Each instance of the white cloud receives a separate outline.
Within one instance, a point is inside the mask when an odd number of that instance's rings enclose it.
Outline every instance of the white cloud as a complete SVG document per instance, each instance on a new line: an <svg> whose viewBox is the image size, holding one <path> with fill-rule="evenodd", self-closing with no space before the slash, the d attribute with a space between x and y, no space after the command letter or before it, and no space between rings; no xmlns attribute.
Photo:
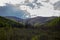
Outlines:
<svg viewBox="0 0 60 40"><path fill-rule="evenodd" d="M21 5L21 6L17 8L20 8L21 10L25 10L30 13L31 17L42 16L53 16L54 15L55 16L60 16L60 15L59 15L60 11L54 10L53 5L52 5L53 4L58 1L59 0L50 0L49 3L47 3L42 1L47 1L45 0L40 0L36 1L39 2L44 5L42 6L38 9L30 9L30 7L25 5ZM6 5L4 4L6 3L17 4L21 4L19 3L26 1L24 0L0 0L0 6ZM35 0L30 0L28 1L32 3L34 1ZM52 3L51 5L50 2L51 3ZM27 15L27 17L28 17L28 16Z"/></svg>
<svg viewBox="0 0 60 40"><path fill-rule="evenodd" d="M30 13L31 17L42 16L46 16L44 17L49 16L47 17L53 16L60 16L60 15L59 15L60 11L54 10L53 4L52 6L50 3L40 2L44 5L40 7L42 8L36 9L28 9L26 10Z"/></svg>
<svg viewBox="0 0 60 40"><path fill-rule="evenodd" d="M8 1L6 0L6 1L4 0L0 0L0 6L4 6L5 4L3 3L8 3Z"/></svg>
<svg viewBox="0 0 60 40"><path fill-rule="evenodd" d="M17 4L21 3L22 2L26 0L0 0L0 5L2 5L6 3Z"/></svg>
<svg viewBox="0 0 60 40"><path fill-rule="evenodd" d="M26 10L32 15L34 15L30 17L41 16L52 16L53 12L53 10L46 8L48 7L43 7L39 9L35 9L31 10L30 9ZM55 16L56 16L56 15L55 14Z"/></svg>
<svg viewBox="0 0 60 40"><path fill-rule="evenodd" d="M58 1L60 0L51 0L49 1L53 4Z"/></svg>

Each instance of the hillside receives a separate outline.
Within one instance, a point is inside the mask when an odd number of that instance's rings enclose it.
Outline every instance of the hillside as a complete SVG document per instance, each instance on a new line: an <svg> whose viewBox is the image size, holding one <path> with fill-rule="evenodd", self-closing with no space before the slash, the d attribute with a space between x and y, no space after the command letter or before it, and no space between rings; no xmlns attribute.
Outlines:
<svg viewBox="0 0 60 40"><path fill-rule="evenodd" d="M27 19L27 23L32 25L33 24L37 23L44 24L48 21L52 20L53 19L57 17L42 17L38 16L38 17Z"/></svg>
<svg viewBox="0 0 60 40"><path fill-rule="evenodd" d="M60 21L60 17L58 18L54 18L54 19L49 21L43 26L39 26L36 28L26 28L26 26L25 26L22 24L11 20L0 16L0 40L60 40L60 24L59 26ZM30 25L28 27L32 27ZM33 27L35 27L34 25ZM28 24L27 23L27 25L28 25ZM53 24L55 25L52 25ZM58 26L55 26L56 25ZM5 27L6 27L6 28L5 29ZM13 28L12 29L12 27L13 27ZM22 27L24 28L21 28Z"/></svg>
<svg viewBox="0 0 60 40"><path fill-rule="evenodd" d="M46 28L48 28L46 29L54 31L59 31L60 29L60 17L58 17L52 20L48 21L46 21L48 22L43 25L45 29Z"/></svg>
<svg viewBox="0 0 60 40"><path fill-rule="evenodd" d="M60 23L60 17L56 17L58 18L53 19L50 21L48 21L47 26L58 26Z"/></svg>
<svg viewBox="0 0 60 40"><path fill-rule="evenodd" d="M60 26L60 17L58 17L54 19L46 22L48 23L44 25L48 26L55 26L53 27L57 26L56 27Z"/></svg>
<svg viewBox="0 0 60 40"><path fill-rule="evenodd" d="M0 27L23 27L23 24L21 23L19 23L15 21L5 18L0 16Z"/></svg>
<svg viewBox="0 0 60 40"><path fill-rule="evenodd" d="M5 16L5 18L16 21L17 22L23 22L23 20L24 19L13 16Z"/></svg>
<svg viewBox="0 0 60 40"><path fill-rule="evenodd" d="M44 17L40 16L32 18L23 19L13 16L7 16L4 18L7 18L18 22L22 22L27 24L34 25L35 23L44 24L48 21L52 20L53 19L57 17Z"/></svg>

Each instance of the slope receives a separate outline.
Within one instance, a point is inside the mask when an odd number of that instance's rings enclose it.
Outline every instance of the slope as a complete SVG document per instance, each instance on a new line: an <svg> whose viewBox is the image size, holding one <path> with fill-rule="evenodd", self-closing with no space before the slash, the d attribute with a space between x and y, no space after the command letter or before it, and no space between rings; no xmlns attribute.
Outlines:
<svg viewBox="0 0 60 40"><path fill-rule="evenodd" d="M12 20L5 18L0 16L0 27L23 27L23 24L21 23L16 22Z"/></svg>
<svg viewBox="0 0 60 40"><path fill-rule="evenodd" d="M60 25L60 17L58 17L54 19L46 22L48 23L44 25L49 26L51 27L54 26L55 27L60 26L59 23Z"/></svg>

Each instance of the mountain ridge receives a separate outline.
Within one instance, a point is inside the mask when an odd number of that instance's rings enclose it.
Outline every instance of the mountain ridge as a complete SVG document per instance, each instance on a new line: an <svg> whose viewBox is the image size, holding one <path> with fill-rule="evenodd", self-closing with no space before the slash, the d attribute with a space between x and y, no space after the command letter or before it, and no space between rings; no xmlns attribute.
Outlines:
<svg viewBox="0 0 60 40"><path fill-rule="evenodd" d="M11 19L12 20L16 20L14 21L25 23L33 25L33 24L38 23L44 24L45 23L48 21L53 19L57 17L54 16L50 17L42 17L40 16L32 18L22 19L17 17L11 16L6 16L5 18Z"/></svg>
<svg viewBox="0 0 60 40"><path fill-rule="evenodd" d="M3 17L0 16L0 27L23 27L23 23L20 23L10 19Z"/></svg>

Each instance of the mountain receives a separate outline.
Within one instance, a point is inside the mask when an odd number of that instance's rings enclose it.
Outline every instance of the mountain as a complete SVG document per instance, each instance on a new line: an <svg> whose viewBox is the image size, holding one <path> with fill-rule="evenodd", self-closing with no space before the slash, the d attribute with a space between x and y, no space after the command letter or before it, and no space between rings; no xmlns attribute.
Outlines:
<svg viewBox="0 0 60 40"><path fill-rule="evenodd" d="M56 17L58 18L54 17L56 18L49 20L51 21L47 21L46 25L45 23L46 26L38 26L38 28L25 28L27 26L23 26L25 27L22 26L22 24L14 21L0 16L0 39L3 40L29 40L27 39L32 40L60 40L60 17ZM23 27L23 28L21 28L18 27ZM40 18L39 16L38 20ZM19 28L15 28L17 27ZM29 27L29 26L28 25L28 27ZM31 26L30 25L30 27L31 27ZM5 27L6 27L6 28L5 29ZM11 27L11 28L10 29L10 27Z"/></svg>
<svg viewBox="0 0 60 40"><path fill-rule="evenodd" d="M45 24L46 26L53 27L59 27L60 29L60 17L56 17L58 18L54 18L54 19L47 22L47 24Z"/></svg>
<svg viewBox="0 0 60 40"><path fill-rule="evenodd" d="M22 19L17 17L11 16L7 16L4 18L7 18L18 22L22 22L27 24L31 24L32 25L36 23L43 24L44 24L48 21L53 19L57 17L42 17L40 16L33 18Z"/></svg>
<svg viewBox="0 0 60 40"><path fill-rule="evenodd" d="M33 18L25 19L25 23L33 25L33 24L37 23L41 24L45 24L46 22L55 18L57 17L41 17L40 16Z"/></svg>
<svg viewBox="0 0 60 40"><path fill-rule="evenodd" d="M23 19L13 16L5 16L5 18L13 20L19 22L23 22Z"/></svg>
<svg viewBox="0 0 60 40"><path fill-rule="evenodd" d="M23 27L23 23L21 23L8 19L4 17L1 17L0 15L0 27Z"/></svg>

